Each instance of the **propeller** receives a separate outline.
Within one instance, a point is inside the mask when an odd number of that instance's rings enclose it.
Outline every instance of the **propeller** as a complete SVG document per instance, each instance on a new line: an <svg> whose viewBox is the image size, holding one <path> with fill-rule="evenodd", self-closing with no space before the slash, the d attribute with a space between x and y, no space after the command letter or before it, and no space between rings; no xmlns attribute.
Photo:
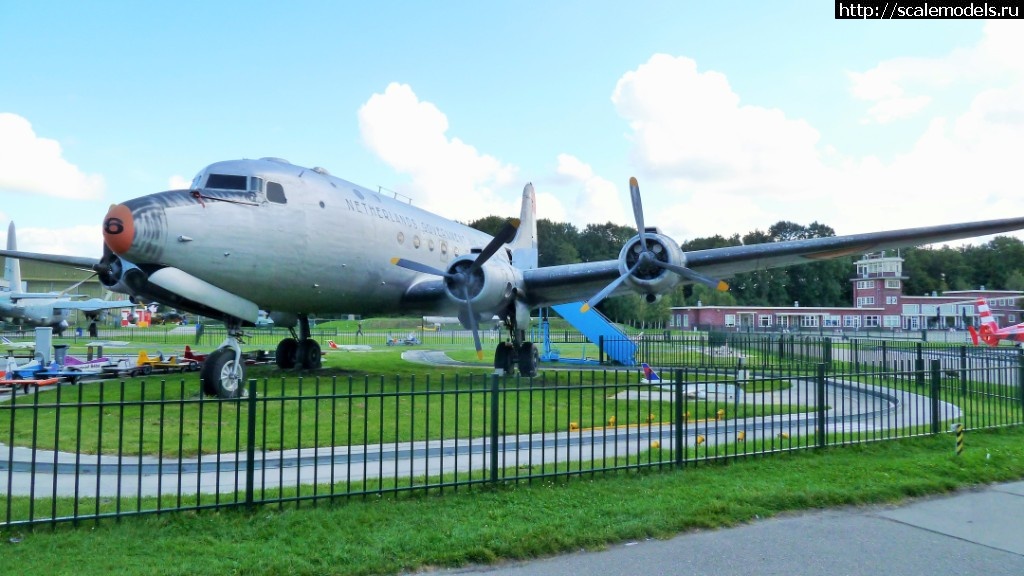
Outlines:
<svg viewBox="0 0 1024 576"><path fill-rule="evenodd" d="M466 320L473 335L474 343L478 358L482 360L483 356L482 345L479 334L478 320L472 308L470 289L473 280L482 267L501 247L514 239L521 221L514 218L508 221L471 263L461 262L456 264L451 271L444 271L426 264L402 258L392 258L391 263L409 270L443 277L452 293L460 294L465 304Z"/></svg>
<svg viewBox="0 0 1024 576"><path fill-rule="evenodd" d="M94 272L82 280L72 285L60 292L57 298L63 298L78 287L89 280L98 275L98 272Z"/></svg>
<svg viewBox="0 0 1024 576"><path fill-rule="evenodd" d="M627 278L631 276L644 265L663 268L679 275L688 280L706 285L715 290L722 291L728 290L728 284L723 281L706 276L684 266L675 265L658 259L657 255L661 247L656 244L654 251L649 247L645 228L642 204L638 182L635 177L631 177L629 183L634 216L638 231L640 243L633 249L636 254L636 262L625 272L581 306L580 313L586 313L620 286Z"/></svg>

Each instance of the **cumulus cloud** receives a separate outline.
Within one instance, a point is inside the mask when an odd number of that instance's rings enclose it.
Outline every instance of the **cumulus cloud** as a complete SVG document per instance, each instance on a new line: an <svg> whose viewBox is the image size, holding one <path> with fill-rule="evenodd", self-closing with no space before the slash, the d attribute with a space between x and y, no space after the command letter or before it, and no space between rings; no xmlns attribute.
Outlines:
<svg viewBox="0 0 1024 576"><path fill-rule="evenodd" d="M557 159L556 173L569 183L570 187L577 190L574 214L578 215L573 220L576 225L582 227L590 223L599 223L613 222L625 225L632 224L631 212L624 211L620 198L620 189L610 181L595 174L591 166L568 154L560 154Z"/></svg>
<svg viewBox="0 0 1024 576"><path fill-rule="evenodd" d="M898 59L880 63L853 86L857 96L875 101L875 122L928 112L931 99L942 89L975 90L967 106L931 118L911 146L889 158L843 154L842 147L823 143L816 129L803 120L791 118L784 111L744 103L721 72L703 71L689 58L658 55L621 77L611 97L617 111L629 123L632 159L638 168L648 220L680 239L717 234L743 233L784 219L806 224L816 220L846 233L1022 215L1024 210L1015 167L1024 138L1024 65L1011 58L994 56L1006 50L1024 51L1024 26L998 22L986 26L984 37L975 45L954 50L945 57L914 64ZM566 172L579 170L566 163Z"/></svg>
<svg viewBox="0 0 1024 576"><path fill-rule="evenodd" d="M100 199L103 195L105 183L101 175L83 173L78 167L64 159L60 144L55 140L38 136L26 118L10 113L0 113L0 191L5 191L45 195L71 199L90 200Z"/></svg>
<svg viewBox="0 0 1024 576"><path fill-rule="evenodd" d="M23 251L99 258L102 254L103 239L99 223L92 225L83 225L66 228L17 227L16 232L18 249ZM0 234L2 238L0 245L6 246L8 225L5 221Z"/></svg>
<svg viewBox="0 0 1024 576"><path fill-rule="evenodd" d="M955 50L945 56L929 58L917 57L904 57L887 60L864 72L849 71L850 91L855 98L873 102L861 122L883 124L904 118L914 117L925 110L933 99L925 93L963 84L993 84L1006 86L1018 81L1024 76L1024 64L1018 56L1024 52L1024 29L1019 22L1007 20L994 20L986 22L982 37L976 45Z"/></svg>
<svg viewBox="0 0 1024 576"><path fill-rule="evenodd" d="M432 103L420 100L409 85L392 83L381 93L373 94L358 112L361 135L366 146L394 169L409 176L412 180L407 189L398 190L414 198L418 206L465 222L489 215L502 214L519 214L519 195L516 190L521 190L515 166L504 163L456 137L448 135L449 123L446 115Z"/></svg>

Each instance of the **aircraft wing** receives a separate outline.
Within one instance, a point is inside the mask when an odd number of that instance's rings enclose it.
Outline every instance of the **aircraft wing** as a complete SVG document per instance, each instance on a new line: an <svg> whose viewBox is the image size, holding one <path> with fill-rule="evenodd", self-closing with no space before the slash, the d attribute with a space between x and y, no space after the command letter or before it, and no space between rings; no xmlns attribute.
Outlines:
<svg viewBox="0 0 1024 576"><path fill-rule="evenodd" d="M71 300L64 302L54 303L53 307L71 310L78 310L84 312L96 312L101 310L129 308L134 305L128 300L113 301L103 300L96 298L82 301Z"/></svg>
<svg viewBox="0 0 1024 576"><path fill-rule="evenodd" d="M47 262L88 269L91 269L100 261L95 258L61 255L46 254L0 249L0 256L11 258Z"/></svg>
<svg viewBox="0 0 1024 576"><path fill-rule="evenodd" d="M685 252L686 265L692 270L713 278L727 278L736 274L892 249L924 245L953 240L1001 233L1024 228L1024 217L886 231L840 236L717 248ZM588 299L620 275L619 263L616 259L596 262L562 265L523 271L528 302L535 307ZM629 288L623 283L612 295L629 293Z"/></svg>

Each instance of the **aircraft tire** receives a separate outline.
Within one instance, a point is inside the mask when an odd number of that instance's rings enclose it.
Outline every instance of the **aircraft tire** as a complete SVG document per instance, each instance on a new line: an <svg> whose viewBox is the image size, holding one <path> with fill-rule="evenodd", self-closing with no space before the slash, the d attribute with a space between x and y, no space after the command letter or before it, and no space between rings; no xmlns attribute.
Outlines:
<svg viewBox="0 0 1024 576"><path fill-rule="evenodd" d="M200 375L204 392L209 395L214 395L223 399L231 399L240 397L244 388L244 366L239 366L240 371L237 378L232 375L235 367L234 351L229 348L220 348L211 353L204 363Z"/></svg>
<svg viewBox="0 0 1024 576"><path fill-rule="evenodd" d="M536 346L530 342L526 342L521 345L518 357L518 364L520 376L534 378L537 374L539 362L539 352Z"/></svg>
<svg viewBox="0 0 1024 576"><path fill-rule="evenodd" d="M285 338L278 344L275 355L275 360L278 367L282 369L289 369L295 367L297 358L299 345L297 340L293 338Z"/></svg>
<svg viewBox="0 0 1024 576"><path fill-rule="evenodd" d="M514 371L516 360L515 356L511 347L502 342L497 345L494 357L494 365L495 369L503 370L506 375L511 375Z"/></svg>
<svg viewBox="0 0 1024 576"><path fill-rule="evenodd" d="M304 340L298 344L297 355L297 363L303 369L311 370L320 368L322 364L321 348L316 340L310 338Z"/></svg>

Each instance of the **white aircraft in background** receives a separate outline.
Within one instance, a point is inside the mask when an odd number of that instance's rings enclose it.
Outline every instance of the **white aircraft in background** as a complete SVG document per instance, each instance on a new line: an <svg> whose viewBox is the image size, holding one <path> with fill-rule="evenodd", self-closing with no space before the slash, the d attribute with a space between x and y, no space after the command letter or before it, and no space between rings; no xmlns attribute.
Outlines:
<svg viewBox="0 0 1024 576"><path fill-rule="evenodd" d="M4 278L10 290L0 291L0 318L18 324L28 324L32 326L50 326L59 337L68 325L68 319L73 311L82 311L89 319L96 319L100 312L110 309L118 309L133 306L129 301L109 301L96 298L83 299L83 296L67 294L86 280L78 282L62 292L37 293L23 292L19 259L8 257L5 262ZM8 226L7 251L16 251L16 232L13 220Z"/></svg>
<svg viewBox="0 0 1024 576"><path fill-rule="evenodd" d="M495 349L494 367L531 376L537 372L538 350L526 337L532 308L589 299L587 309L605 297L636 290L652 302L682 283L700 282L720 289L726 287L720 279L739 273L870 252L1024 229L1024 217L684 252L674 240L645 225L638 186L634 178L629 183L638 234L624 244L617 259L538 268L534 187L525 186L520 219L511 221L494 237L334 176L321 168L303 168L278 159L220 161L201 170L188 189L148 194L111 207L103 220L104 256L98 261L80 257L0 251L1 255L93 268L109 289L224 321L229 335L205 362L201 375L205 391L229 398L239 396L244 374L240 344L244 328L258 322L260 309L267 310L277 326L299 327L277 345L276 363L281 367L318 368L321 356L319 343L310 338L309 315L321 313L456 315L473 336L480 354L479 322L497 314L511 335Z"/></svg>

